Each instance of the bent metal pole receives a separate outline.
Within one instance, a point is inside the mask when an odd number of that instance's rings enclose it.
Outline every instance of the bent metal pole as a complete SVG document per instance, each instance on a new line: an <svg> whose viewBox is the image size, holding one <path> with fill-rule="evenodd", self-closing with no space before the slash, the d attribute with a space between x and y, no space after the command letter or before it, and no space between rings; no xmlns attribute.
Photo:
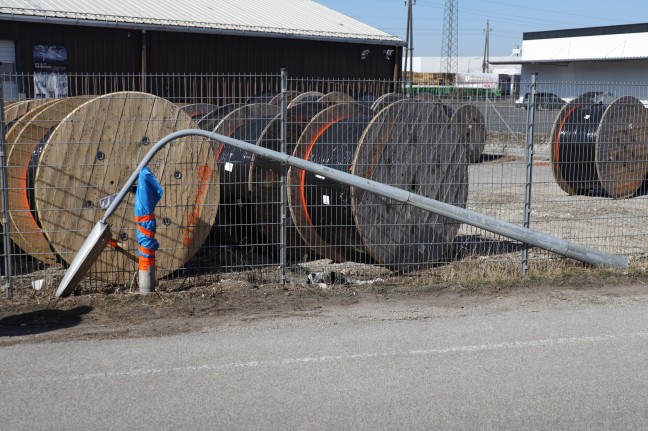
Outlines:
<svg viewBox="0 0 648 431"><path fill-rule="evenodd" d="M534 231L527 228L438 201L397 188L324 166L259 146L211 132L194 129L188 129L175 132L164 137L152 147L124 185L101 219L87 238L67 270L56 292L57 297L69 295L92 265L110 239L110 227L107 221L136 182L140 172L162 148L175 139L188 136L201 136L254 153L263 157L333 179L387 198L428 211L540 248L589 264L621 268L628 268L629 262L626 257L592 249L546 234Z"/></svg>
<svg viewBox="0 0 648 431"><path fill-rule="evenodd" d="M215 133L196 129L188 129L175 132L164 137L152 147L124 185L101 219L96 225L76 255L65 274L56 292L57 297L69 295L97 258L110 239L110 227L107 222L135 183L141 171L163 147L175 139L188 136L201 136L254 153L263 157L333 179L387 198L450 218L518 241L562 255L588 264L621 268L628 268L629 262L626 257L596 250L514 224L435 200L384 184L262 147Z"/></svg>
<svg viewBox="0 0 648 431"><path fill-rule="evenodd" d="M188 129L175 132L163 138L155 144L140 163L100 221L104 223L113 214L136 180L141 169L146 166L158 151L174 139L192 135L201 136L233 146L282 163L336 180L399 202L439 214L476 227L540 248L589 264L627 269L629 262L626 257L593 249L491 217L412 193L402 189L380 183L311 162L302 159L204 130Z"/></svg>

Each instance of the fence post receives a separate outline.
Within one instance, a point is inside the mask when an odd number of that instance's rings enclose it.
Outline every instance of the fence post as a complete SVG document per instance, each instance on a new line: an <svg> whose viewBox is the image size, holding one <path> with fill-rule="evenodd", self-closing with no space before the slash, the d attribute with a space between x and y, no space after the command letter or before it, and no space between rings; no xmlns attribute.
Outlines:
<svg viewBox="0 0 648 431"><path fill-rule="evenodd" d="M4 77L0 75L0 179L2 210L3 244L3 251L6 284L5 287L7 299L11 299L13 295L12 280L12 274L10 250L11 250L10 235L8 200L8 186L5 145L4 90Z"/></svg>
<svg viewBox="0 0 648 431"><path fill-rule="evenodd" d="M287 175L287 164L282 161L280 169L280 257L280 284L285 286L286 282L287 230L286 232L287 212L287 183L286 179ZM283 68L281 70L281 125L280 129L281 147L281 153L286 155L287 149L287 107L288 103L287 98L287 86L288 74L287 69Z"/></svg>
<svg viewBox="0 0 648 431"><path fill-rule="evenodd" d="M525 192L524 215L524 228L530 228L531 203L532 189L532 173L534 153L534 136L535 114L536 83L537 77L537 73L532 74L531 87L528 100L527 113L527 136L526 140L527 152L527 162L526 179ZM525 275L528 269L528 254L529 246L525 245L522 255L522 271Z"/></svg>

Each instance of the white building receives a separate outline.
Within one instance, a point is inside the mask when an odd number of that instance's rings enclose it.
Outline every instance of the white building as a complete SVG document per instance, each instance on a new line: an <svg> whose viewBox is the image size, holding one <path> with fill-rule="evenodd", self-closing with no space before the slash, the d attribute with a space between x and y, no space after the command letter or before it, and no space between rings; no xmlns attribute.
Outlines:
<svg viewBox="0 0 648 431"><path fill-rule="evenodd" d="M612 93L618 96L629 95L648 100L648 23L638 24L545 31L524 33L520 59L517 63L521 65L521 94L528 92L533 73L537 75L538 91L551 92L566 100L570 100L588 91L603 91ZM496 65L505 65L506 61L498 60Z"/></svg>

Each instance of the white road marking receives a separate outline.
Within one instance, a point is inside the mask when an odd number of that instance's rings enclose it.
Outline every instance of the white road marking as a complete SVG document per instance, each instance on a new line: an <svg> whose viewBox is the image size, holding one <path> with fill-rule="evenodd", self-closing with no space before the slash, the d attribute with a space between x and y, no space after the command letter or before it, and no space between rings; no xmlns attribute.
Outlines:
<svg viewBox="0 0 648 431"><path fill-rule="evenodd" d="M0 379L0 384L40 381L67 381L105 379L143 376L161 374L181 374L206 371L218 371L241 368L277 367L338 361L343 362L389 357L429 356L461 353L468 352L478 352L541 347L582 344L592 344L634 338L648 338L648 332L561 338L554 338L538 340L507 342L500 343L454 346L445 348L414 350L393 352L375 352L340 355L328 355L316 357L289 358L278 360L237 362L215 365L205 364L201 365L165 368L152 368L100 373L93 373L65 376L41 376L17 378Z"/></svg>

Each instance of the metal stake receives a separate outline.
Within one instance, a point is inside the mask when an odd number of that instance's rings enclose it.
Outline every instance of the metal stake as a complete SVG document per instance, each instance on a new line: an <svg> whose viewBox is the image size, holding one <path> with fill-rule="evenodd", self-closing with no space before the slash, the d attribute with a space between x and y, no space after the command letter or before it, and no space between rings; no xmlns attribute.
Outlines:
<svg viewBox="0 0 648 431"><path fill-rule="evenodd" d="M527 137L526 141L527 149L527 166L525 192L524 217L524 221L523 226L528 229L530 225L532 186L532 174L534 151L534 136L536 85L537 73L532 74L531 89L528 101L529 105L527 111ZM528 259L529 247L526 243L522 253L522 273L526 274L528 267Z"/></svg>
<svg viewBox="0 0 648 431"><path fill-rule="evenodd" d="M4 124L5 120L4 115L4 98L3 77L0 75L0 181L2 205L2 217L4 257L5 279L6 283L5 287L7 299L11 299L13 295L12 280L12 271L10 251L11 249L10 237L8 191L7 166L6 160L5 129Z"/></svg>
<svg viewBox="0 0 648 431"><path fill-rule="evenodd" d="M287 232L286 230L287 214L287 183L286 179L288 165L283 161L280 166L280 257L280 284L285 285L286 281ZM288 74L287 69L283 68L281 70L281 122L280 133L281 143L280 152L285 155L287 151L287 107L288 103L287 98L287 86Z"/></svg>

